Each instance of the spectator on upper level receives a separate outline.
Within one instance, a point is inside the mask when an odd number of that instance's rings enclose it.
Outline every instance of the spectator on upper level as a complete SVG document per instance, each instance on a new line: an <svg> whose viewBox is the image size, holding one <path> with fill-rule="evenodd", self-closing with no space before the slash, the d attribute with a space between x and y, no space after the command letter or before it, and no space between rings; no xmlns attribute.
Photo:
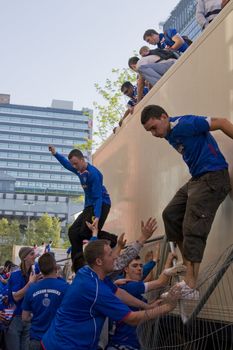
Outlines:
<svg viewBox="0 0 233 350"><path fill-rule="evenodd" d="M127 103L127 109L120 121L119 124L119 126L121 126L123 121L129 114L133 114L134 108L138 101L137 100L137 86L134 86L131 82L127 81L123 83L121 87L121 91L122 93L130 98ZM143 97L147 94L149 90L148 87L144 87L143 92Z"/></svg>
<svg viewBox="0 0 233 350"><path fill-rule="evenodd" d="M159 33L153 29L149 29L144 32L143 38L146 42L152 45L157 45L158 48L163 49L175 51L182 52L186 51L189 46L189 45L182 36L178 33L176 29L169 29L163 32L164 33Z"/></svg>
<svg viewBox="0 0 233 350"><path fill-rule="evenodd" d="M196 14L196 19L201 27L203 31L209 24L218 14L221 10L221 8L222 0L199 0L197 1Z"/></svg>

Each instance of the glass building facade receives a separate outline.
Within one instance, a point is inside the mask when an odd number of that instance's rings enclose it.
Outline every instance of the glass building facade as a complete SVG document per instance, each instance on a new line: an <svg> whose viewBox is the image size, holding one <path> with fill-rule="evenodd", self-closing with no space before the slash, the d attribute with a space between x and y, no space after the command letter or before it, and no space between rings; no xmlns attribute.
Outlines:
<svg viewBox="0 0 233 350"><path fill-rule="evenodd" d="M201 32L201 28L199 24L197 23L196 18L196 7L197 1L195 0L181 0L179 2L171 13L169 17L163 24L163 29L164 31L169 28L175 28L180 34L185 35L186 35L192 40L196 39L200 34Z"/></svg>
<svg viewBox="0 0 233 350"><path fill-rule="evenodd" d="M51 144L55 146L57 150L67 156L71 149L76 145L85 143L87 139L92 139L92 111L88 109L84 109L80 111L70 109L48 108L0 103L0 170L15 179L15 193L49 194L70 196L83 194L83 191L76 176L63 168L48 150L48 145ZM85 157L90 161L90 154L84 152Z"/></svg>

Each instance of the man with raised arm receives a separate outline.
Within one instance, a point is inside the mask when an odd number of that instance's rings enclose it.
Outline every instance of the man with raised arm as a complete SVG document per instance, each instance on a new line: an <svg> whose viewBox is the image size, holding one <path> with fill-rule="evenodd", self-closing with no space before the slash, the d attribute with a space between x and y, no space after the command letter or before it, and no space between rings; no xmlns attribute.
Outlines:
<svg viewBox="0 0 233 350"><path fill-rule="evenodd" d="M72 260L78 252L82 251L82 241L91 238L91 232L87 226L85 221L92 222L100 231L103 226L110 210L111 204L110 197L103 183L103 176L99 170L85 160L81 151L77 149L73 149L68 155L68 159L56 151L55 146L49 145L49 150L54 157L60 162L63 167L77 175L83 188L85 195L85 202L83 211L74 222L69 229L68 233L72 248L71 254Z"/></svg>
<svg viewBox="0 0 233 350"><path fill-rule="evenodd" d="M189 169L192 177L185 185L180 188L163 212L163 217L167 239L177 243L182 254L184 263L187 268L187 273L180 285L182 286L183 296L189 298L197 299L199 295L196 289L197 280L200 264L202 260L208 235L210 231L217 209L230 191L231 187L228 169L228 165L215 140L210 131L220 130L229 137L233 139L233 124L225 118L212 118L201 116L189 115L169 117L167 113L162 107L155 105L148 105L143 110L141 116L141 122L146 131L151 132L152 136L160 138L165 138L182 156Z"/></svg>

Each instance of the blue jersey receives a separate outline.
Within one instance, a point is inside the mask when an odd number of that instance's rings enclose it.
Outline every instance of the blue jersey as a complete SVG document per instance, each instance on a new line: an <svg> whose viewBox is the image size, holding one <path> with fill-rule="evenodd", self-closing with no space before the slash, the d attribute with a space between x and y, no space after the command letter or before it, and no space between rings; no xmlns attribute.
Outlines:
<svg viewBox="0 0 233 350"><path fill-rule="evenodd" d="M12 272L8 283L10 292L13 294L13 293L18 291L25 287L28 281L28 277L23 275L21 270L17 270L17 271ZM16 307L14 311L14 315L21 315L22 313L22 306L23 298L18 301L14 301Z"/></svg>
<svg viewBox="0 0 233 350"><path fill-rule="evenodd" d="M100 333L106 317L119 321L123 319L132 311L114 295L114 291L117 289L109 279L105 281L100 280L95 272L89 266L85 266L78 271L73 282L68 289L60 307L49 329L42 339L43 345L46 350L62 350L66 349L73 350L97 350Z"/></svg>
<svg viewBox="0 0 233 350"><path fill-rule="evenodd" d="M102 207L102 203L109 205L111 205L111 201L108 193L103 183L103 176L99 170L95 167L88 163L87 168L83 173L78 172L78 170L73 167L67 158L60 154L56 152L55 156L57 160L61 163L63 167L77 175L83 188L85 195L85 207L92 206L94 207L94 213L95 217L99 218L101 214Z"/></svg>
<svg viewBox="0 0 233 350"><path fill-rule="evenodd" d="M157 45L159 48L164 49L168 47L169 47L173 46L175 42L171 39L176 35L180 35L177 31L176 29L171 29L171 28L167 30L163 33L160 33L159 36L160 41L159 42ZM176 51L183 52L189 47L187 43L185 42L184 41L183 45Z"/></svg>
<svg viewBox="0 0 233 350"><path fill-rule="evenodd" d="M127 104L127 105L129 108L134 107L137 103L137 86L133 86L133 94ZM143 97L148 93L149 89L146 87L144 87L143 90Z"/></svg>
<svg viewBox="0 0 233 350"><path fill-rule="evenodd" d="M122 322L120 324L119 321L116 325L115 331L113 336L111 337L109 346L110 345L119 345L130 346L136 349L140 349L140 345L137 338L136 330L136 326L132 326ZM141 300L146 301L141 294L145 293L145 286L144 282L138 281L140 282L129 282L123 285L121 285L121 288L127 291L128 293ZM138 309L131 306L131 310L138 311Z"/></svg>
<svg viewBox="0 0 233 350"><path fill-rule="evenodd" d="M69 285L62 279L50 278L46 278L30 286L25 295L22 306L22 309L26 311L30 311L33 315L31 322L30 335L31 339L41 340L42 336L48 329L55 315L57 310L60 305L64 295Z"/></svg>
<svg viewBox="0 0 233 350"><path fill-rule="evenodd" d="M173 117L169 118L171 130L166 137L168 141L176 150L182 154L184 160L187 165L192 176L197 177L202 175L207 172L211 172L228 168L228 165L224 157L220 151L216 141L210 133L210 118L191 115L184 115L186 116Z"/></svg>

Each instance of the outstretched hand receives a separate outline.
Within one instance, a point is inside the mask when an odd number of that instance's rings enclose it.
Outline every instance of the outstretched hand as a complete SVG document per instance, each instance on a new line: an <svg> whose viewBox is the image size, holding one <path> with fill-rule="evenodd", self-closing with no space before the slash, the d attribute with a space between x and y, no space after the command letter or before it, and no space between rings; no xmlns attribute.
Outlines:
<svg viewBox="0 0 233 350"><path fill-rule="evenodd" d="M97 236L98 232L98 226L95 226L97 225L93 222L92 224L87 221L86 220L86 224L88 228L89 228L92 233L92 236Z"/></svg>
<svg viewBox="0 0 233 350"><path fill-rule="evenodd" d="M123 249L125 246L127 241L124 236L125 236L125 233L123 233L118 237L117 244L120 249Z"/></svg>
<svg viewBox="0 0 233 350"><path fill-rule="evenodd" d="M158 226L157 224L157 220L155 218L151 218L151 216L144 225L144 223L145 222L141 221L141 233L144 238L144 241L148 240L152 235L154 233Z"/></svg>
<svg viewBox="0 0 233 350"><path fill-rule="evenodd" d="M52 145L48 145L48 148L52 155L55 155L56 153L56 148Z"/></svg>

